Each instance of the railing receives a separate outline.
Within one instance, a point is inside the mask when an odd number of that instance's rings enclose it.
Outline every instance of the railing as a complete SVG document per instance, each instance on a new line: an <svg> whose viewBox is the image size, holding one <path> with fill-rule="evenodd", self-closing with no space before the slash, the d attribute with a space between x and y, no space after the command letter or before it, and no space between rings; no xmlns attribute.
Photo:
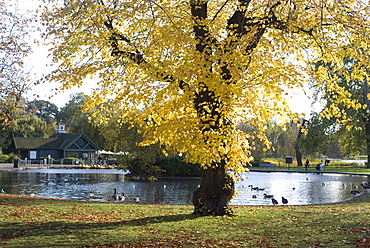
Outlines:
<svg viewBox="0 0 370 248"><path fill-rule="evenodd" d="M77 159L64 159L66 160L61 159L60 161L56 161L49 159L27 160L23 160L17 159L19 160L14 160L14 168L26 168L24 169L31 168L52 168L50 167L56 168L63 167L61 168L69 167L67 168L76 166L81 165L80 161Z"/></svg>

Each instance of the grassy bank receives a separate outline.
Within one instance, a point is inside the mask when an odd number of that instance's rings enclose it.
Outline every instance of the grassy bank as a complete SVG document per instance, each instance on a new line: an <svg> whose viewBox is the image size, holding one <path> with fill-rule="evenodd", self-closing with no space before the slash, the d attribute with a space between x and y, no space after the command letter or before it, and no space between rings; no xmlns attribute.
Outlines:
<svg viewBox="0 0 370 248"><path fill-rule="evenodd" d="M357 174L370 175L370 169L368 169L363 166L335 166L332 165L324 167L324 172L335 172L340 173ZM288 170L295 171L305 171L305 167L303 166L277 166L275 167L249 167L250 170L255 170L253 169L260 170L279 170L290 171ZM316 172L315 166L313 165L308 168L309 173L310 172Z"/></svg>
<svg viewBox="0 0 370 248"><path fill-rule="evenodd" d="M366 195L345 203L326 205L298 206L257 206L235 207L235 217L196 217L191 215L192 207L181 205L157 205L68 201L0 195L0 241L1 247L370 247L370 231L369 210L370 194Z"/></svg>

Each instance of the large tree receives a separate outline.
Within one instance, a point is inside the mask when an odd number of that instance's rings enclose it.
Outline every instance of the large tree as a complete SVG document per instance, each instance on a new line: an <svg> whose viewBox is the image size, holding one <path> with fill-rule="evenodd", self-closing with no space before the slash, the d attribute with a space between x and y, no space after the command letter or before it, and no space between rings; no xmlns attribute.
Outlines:
<svg viewBox="0 0 370 248"><path fill-rule="evenodd" d="M91 109L112 98L113 109L120 109L127 121L135 123L145 130L143 146L159 142L169 149L186 154L187 161L201 164L202 183L193 195L194 213L202 215L223 215L229 213L229 202L234 194L234 180L229 172L240 173L251 158L250 153L255 137L264 140L264 125L275 115L293 118L284 97L291 88L303 87L309 68L306 64L307 54L313 59L341 61L345 53L353 53L358 46L367 46L369 21L367 5L360 1L345 0L341 1L318 0L306 1L286 0L221 0L81 0L69 1L49 0L43 16L46 26L46 35L50 45L54 47L52 54L58 67L45 80L61 82L62 89L81 84L90 75L98 84L91 99L86 102ZM255 134L245 134L235 127L241 121L255 127ZM319 81L326 84L334 81ZM265 140L266 148L271 143Z"/></svg>

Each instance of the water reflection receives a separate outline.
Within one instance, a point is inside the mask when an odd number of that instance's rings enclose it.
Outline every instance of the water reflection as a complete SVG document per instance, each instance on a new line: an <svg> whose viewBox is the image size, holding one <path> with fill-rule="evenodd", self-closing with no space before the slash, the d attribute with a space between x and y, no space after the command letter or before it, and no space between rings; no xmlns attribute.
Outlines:
<svg viewBox="0 0 370 248"><path fill-rule="evenodd" d="M117 188L118 194L125 193L126 202L133 202L135 196L140 196L141 203L170 204L191 204L192 194L199 186L200 180L160 180L152 182L148 181L124 181L124 171L114 170L90 170L68 169L42 169L36 170L9 172L0 172L0 185L7 193L25 195L32 195L43 197L97 201L112 201L113 188ZM352 184L359 185L369 181L369 176L351 176L339 174L293 173L281 173L251 172L245 174L246 178L236 184L238 195L230 204L235 205L272 205L271 199L263 198L264 193L271 195L281 203L282 196L288 199L290 205L298 205L324 203L337 202L351 197ZM252 190L256 187L262 188L265 190Z"/></svg>

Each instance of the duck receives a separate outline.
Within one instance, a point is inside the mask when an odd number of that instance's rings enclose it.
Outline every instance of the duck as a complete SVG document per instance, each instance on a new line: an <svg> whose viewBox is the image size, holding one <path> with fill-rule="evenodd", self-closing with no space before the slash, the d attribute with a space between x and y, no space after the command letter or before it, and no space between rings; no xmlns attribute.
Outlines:
<svg viewBox="0 0 370 248"><path fill-rule="evenodd" d="M112 196L112 199L116 201L118 200L118 197L116 188L114 188L114 192Z"/></svg>
<svg viewBox="0 0 370 248"><path fill-rule="evenodd" d="M139 196L135 196L134 198L134 202L139 203L140 201L140 197Z"/></svg>
<svg viewBox="0 0 370 248"><path fill-rule="evenodd" d="M278 201L276 199L272 198L271 200L274 205L277 205L278 203Z"/></svg>
<svg viewBox="0 0 370 248"><path fill-rule="evenodd" d="M358 186L352 183L352 189L357 189L358 187Z"/></svg>
<svg viewBox="0 0 370 248"><path fill-rule="evenodd" d="M325 186L327 184L324 182L322 182L322 186Z"/></svg>
<svg viewBox="0 0 370 248"><path fill-rule="evenodd" d="M360 192L356 190L352 190L351 193L351 194L355 194L355 195L360 193Z"/></svg>
<svg viewBox="0 0 370 248"><path fill-rule="evenodd" d="M288 202L288 200L286 198L282 197L282 202L283 204L287 204Z"/></svg>
<svg viewBox="0 0 370 248"><path fill-rule="evenodd" d="M273 195L269 195L265 193L263 194L264 196L264 198L273 198L274 196Z"/></svg>
<svg viewBox="0 0 370 248"><path fill-rule="evenodd" d="M124 201L125 200L125 196L123 192L122 194L118 196L119 200L120 201Z"/></svg>
<svg viewBox="0 0 370 248"><path fill-rule="evenodd" d="M258 195L252 195L253 200L254 199L258 198Z"/></svg>
<svg viewBox="0 0 370 248"><path fill-rule="evenodd" d="M253 185L249 185L247 186L251 188L251 190L259 190L259 187L253 187Z"/></svg>

